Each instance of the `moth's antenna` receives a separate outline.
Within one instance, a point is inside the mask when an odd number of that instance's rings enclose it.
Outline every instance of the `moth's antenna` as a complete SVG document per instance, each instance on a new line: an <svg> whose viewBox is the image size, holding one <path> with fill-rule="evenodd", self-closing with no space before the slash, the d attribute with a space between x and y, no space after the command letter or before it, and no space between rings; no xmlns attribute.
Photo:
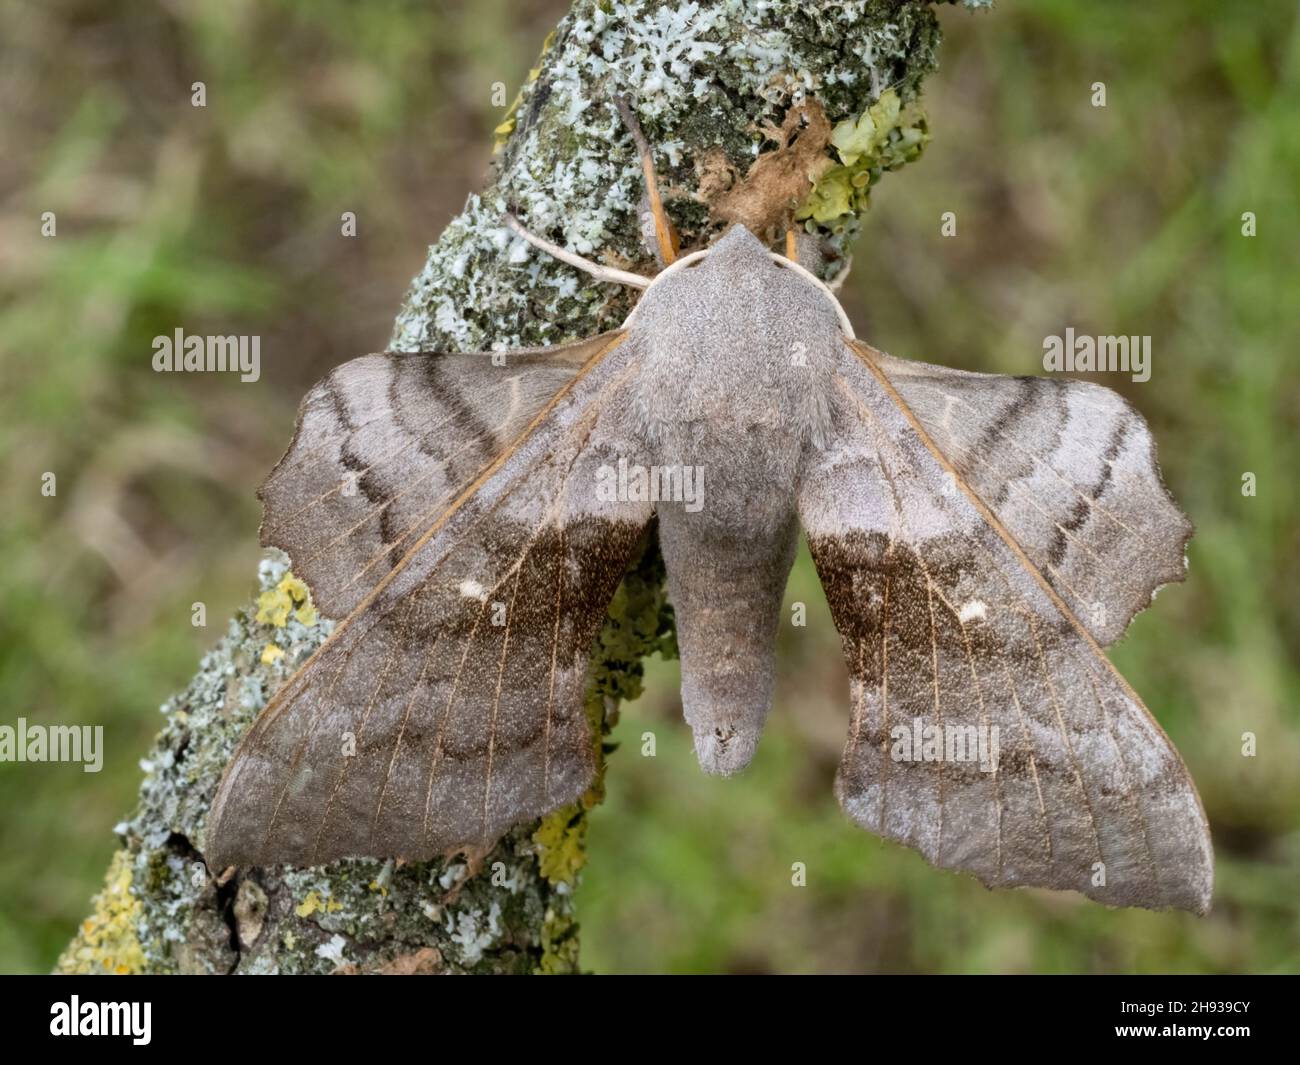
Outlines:
<svg viewBox="0 0 1300 1065"><path fill-rule="evenodd" d="M555 258L588 273L599 281L626 285L640 289L645 289L650 285L651 279L626 271L596 263L575 254L528 231L513 214L507 212L504 217L505 226L520 236L533 246Z"/></svg>
<svg viewBox="0 0 1300 1065"><path fill-rule="evenodd" d="M656 240L660 257L665 266L671 265L677 257L677 246L676 235L663 207L650 148L636 116L623 96L613 96L613 102L622 120L631 134L639 155L655 229Z"/></svg>

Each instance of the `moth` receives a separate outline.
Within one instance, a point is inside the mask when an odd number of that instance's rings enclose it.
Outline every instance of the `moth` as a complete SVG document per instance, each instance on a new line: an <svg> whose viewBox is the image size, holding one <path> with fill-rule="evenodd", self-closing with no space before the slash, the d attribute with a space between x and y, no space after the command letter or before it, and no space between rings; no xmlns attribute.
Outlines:
<svg viewBox="0 0 1300 1065"><path fill-rule="evenodd" d="M891 357L860 341L830 288L737 223L710 247L677 257L644 138L624 105L641 156L663 269L653 280L585 261L505 221L541 248L606 280L644 289L624 327L580 342L504 354L371 354L336 367L303 400L293 441L263 486L263 543L284 549L336 630L275 696L239 745L212 804L205 844L209 865L317 864L347 856L419 859L456 852L483 855L505 831L578 799L594 779L593 736L582 707L589 652L615 590L649 525L656 522L680 644L683 707L702 769L727 776L749 764L773 700L775 649L784 589L802 529L839 631L851 683L850 727L834 790L848 817L869 831L916 849L935 866L972 873L986 885L1072 889L1107 904L1208 911L1214 866L1206 818L1186 766L1159 725L1103 653L1163 583L1182 579L1191 526L1164 487L1147 424L1119 395L1089 382L970 373ZM697 502L609 489L609 470L702 471ZM960 758L951 742L899 755L902 737L952 737L998 737L995 765Z"/></svg>

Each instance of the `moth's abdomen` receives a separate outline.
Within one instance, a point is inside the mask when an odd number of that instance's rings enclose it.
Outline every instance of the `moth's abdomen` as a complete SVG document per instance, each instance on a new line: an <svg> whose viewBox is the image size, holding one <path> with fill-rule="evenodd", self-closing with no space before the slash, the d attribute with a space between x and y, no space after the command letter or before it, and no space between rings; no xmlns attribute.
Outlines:
<svg viewBox="0 0 1300 1065"><path fill-rule="evenodd" d="M785 584L794 558L798 530L792 510L783 530L757 539L716 535L713 527L680 510L660 508L660 539L668 574L669 593L674 607L682 668L682 695L684 714L693 731L696 752L703 770L724 776L741 770L750 762L773 698L775 674L775 645Z"/></svg>

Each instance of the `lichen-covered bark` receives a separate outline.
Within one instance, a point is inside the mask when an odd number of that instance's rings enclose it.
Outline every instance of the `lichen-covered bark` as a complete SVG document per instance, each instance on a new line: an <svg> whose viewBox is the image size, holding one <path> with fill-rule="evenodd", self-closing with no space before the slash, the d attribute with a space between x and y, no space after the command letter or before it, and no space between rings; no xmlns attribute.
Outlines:
<svg viewBox="0 0 1300 1065"><path fill-rule="evenodd" d="M655 154L667 206L687 248L704 243L720 222L712 208L729 180L741 180L762 151L771 148L788 110L809 101L819 104L832 125L854 122L891 89L904 106L915 101L923 78L934 69L940 29L931 6L909 0L763 0L724 0L712 3L681 0L578 0L556 30L500 132L505 134L493 181L447 228L409 292L392 337L394 348L468 351L561 342L617 326L632 307L633 294L599 284L542 255L501 227L502 212L511 207L529 228L589 257L650 273L655 266L642 239L638 208L645 188L635 151L609 101L619 93L633 101ZM809 224L827 244L831 265L856 231L856 210ZM827 147L828 163L842 164L835 148ZM723 158L732 172L716 173Z"/></svg>
<svg viewBox="0 0 1300 1065"><path fill-rule="evenodd" d="M930 6L908 0L720 0L577 0L551 37L506 121L492 181L448 227L410 288L392 334L394 349L467 351L560 342L617 326L631 308L633 297L541 256L501 227L502 211L512 209L530 227L589 257L649 273L655 267L640 224L642 173L610 102L619 93L634 101L656 154L667 205L686 247L702 245L730 219L781 217L798 222L826 277L839 272L871 187L883 173L916 158L928 135L916 100L922 79L934 68L940 30ZM202 860L203 832L209 801L240 736L278 687L328 634L333 622L318 617L284 556L272 551L261 566L259 599L231 620L226 637L202 661L188 688L162 706L167 722L146 759L138 809L118 830L122 844L88 918L58 963L58 971L110 973L353 972L573 972L579 965L572 890L584 862L586 818L603 793L603 777L582 802L505 837L473 877L459 863L346 861L315 869L245 869L224 880ZM652 538L620 588L594 654L587 699L595 743L607 735L621 701L639 695L642 658L675 649L657 547ZM818 140L799 146L795 129Z"/></svg>

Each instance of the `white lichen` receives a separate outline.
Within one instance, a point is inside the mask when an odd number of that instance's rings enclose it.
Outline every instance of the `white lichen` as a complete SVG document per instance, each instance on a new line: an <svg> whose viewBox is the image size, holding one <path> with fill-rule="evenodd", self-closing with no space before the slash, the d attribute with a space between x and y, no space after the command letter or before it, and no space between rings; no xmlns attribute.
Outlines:
<svg viewBox="0 0 1300 1065"><path fill-rule="evenodd" d="M450 941L459 947L462 961L468 966L478 962L495 943L501 932L501 910L499 902L493 901L486 912L479 908L446 914L446 925Z"/></svg>
<svg viewBox="0 0 1300 1065"><path fill-rule="evenodd" d="M335 934L326 942L316 948L315 955L336 965L344 963L344 953L347 943L343 936Z"/></svg>

